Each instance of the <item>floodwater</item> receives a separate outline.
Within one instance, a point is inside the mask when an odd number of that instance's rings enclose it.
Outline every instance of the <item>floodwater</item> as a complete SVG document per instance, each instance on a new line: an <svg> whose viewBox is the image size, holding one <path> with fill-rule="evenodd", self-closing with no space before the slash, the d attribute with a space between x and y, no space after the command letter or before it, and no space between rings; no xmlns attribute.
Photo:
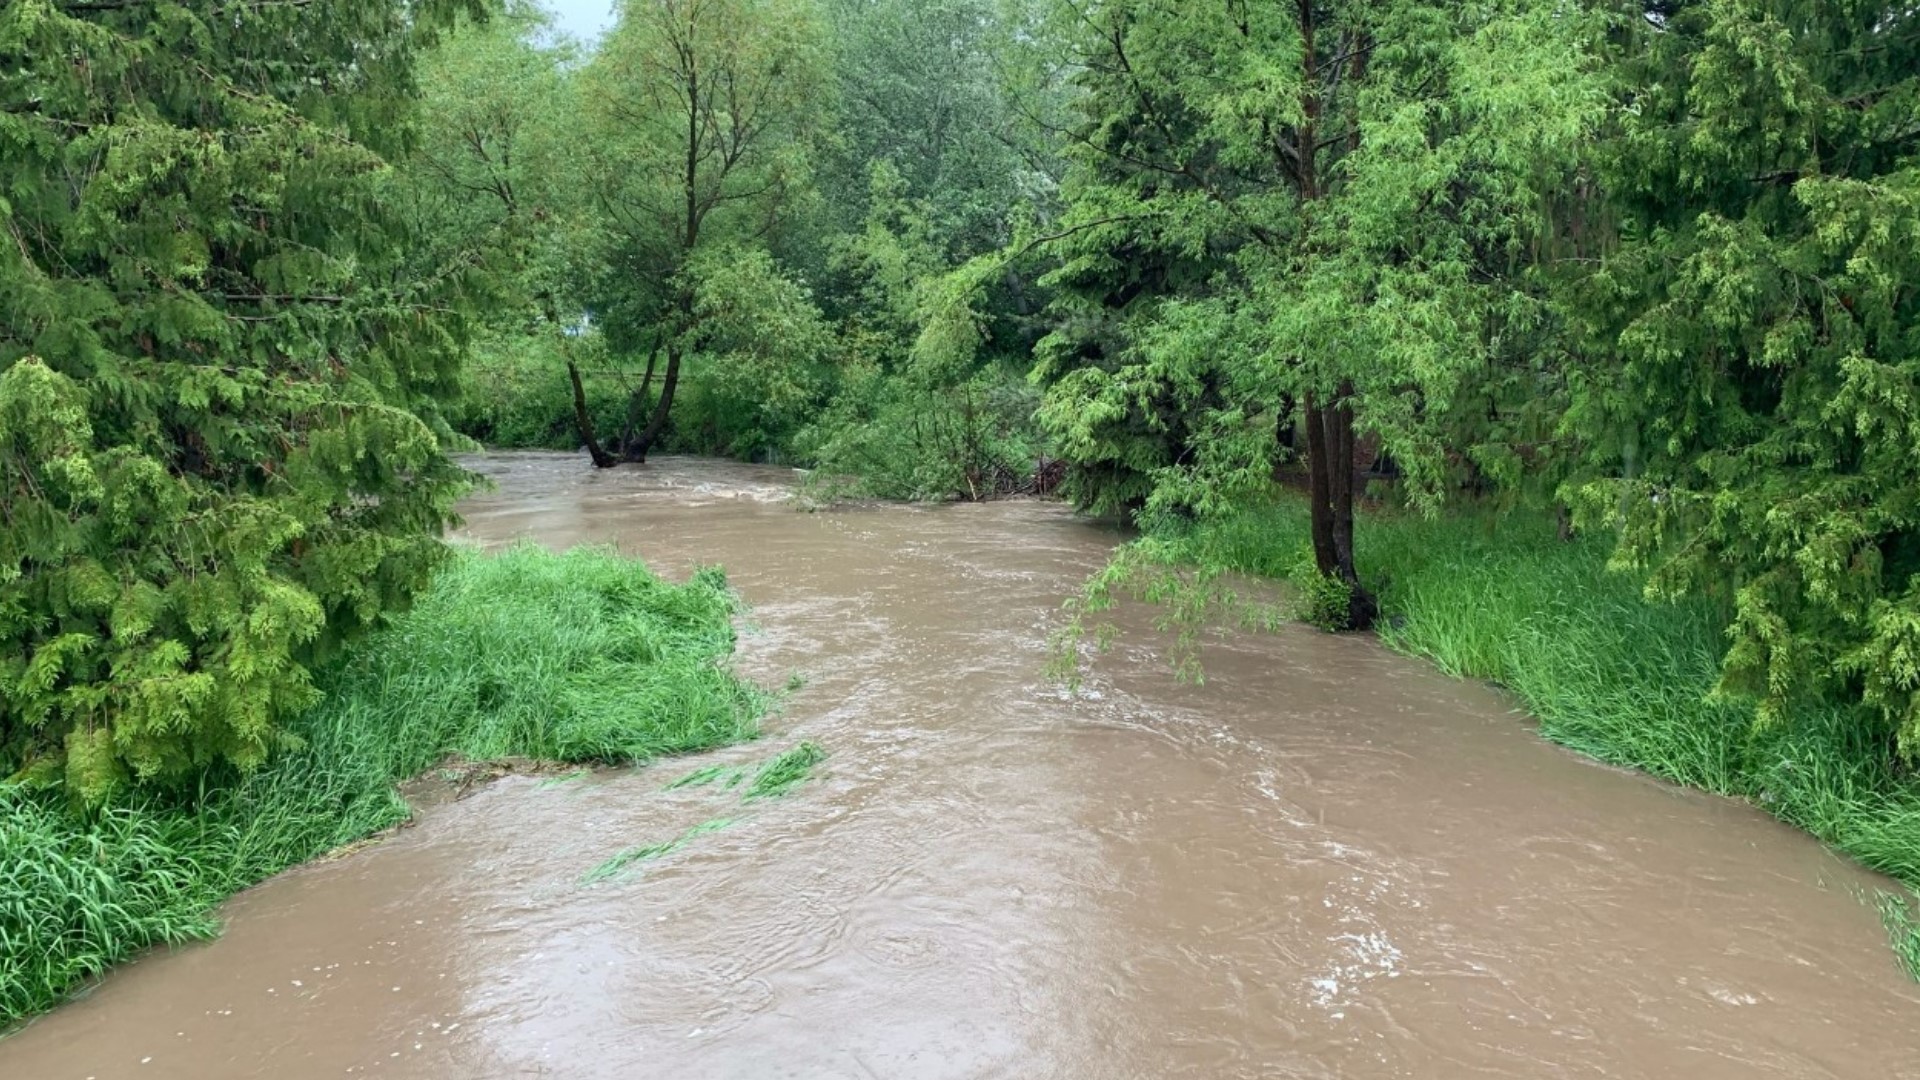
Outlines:
<svg viewBox="0 0 1920 1080"><path fill-rule="evenodd" d="M805 737L831 751L819 777L783 799L742 809L736 792L662 788L695 764L681 761L566 783L513 776L441 809L369 852L291 872L233 900L222 940L131 964L96 991L0 1044L0 1078L191 1080L230 1078L1007 1078L1920 1078L1920 990L1902 978L1862 892L1879 883L1750 808L1591 764L1540 741L1494 690L1450 680L1365 640L1294 631L1224 638L1208 647L1204 687L1176 683L1143 613L1075 698L1042 677L1060 600L1102 561L1116 537L1043 503L802 513L783 503L790 471L689 460L597 474L571 456L491 454L476 461L500 486L467 506L468 534L479 542L615 543L675 576L719 562L754 608L741 664L766 683L806 677L762 742L698 760L753 765ZM580 875L612 854L718 817L737 819L623 880L582 889Z"/></svg>

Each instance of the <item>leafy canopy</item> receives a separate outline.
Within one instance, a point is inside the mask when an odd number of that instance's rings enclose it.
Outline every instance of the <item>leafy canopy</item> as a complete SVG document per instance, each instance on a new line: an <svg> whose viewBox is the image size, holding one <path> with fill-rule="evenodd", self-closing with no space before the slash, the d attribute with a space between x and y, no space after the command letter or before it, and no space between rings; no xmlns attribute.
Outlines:
<svg viewBox="0 0 1920 1080"><path fill-rule="evenodd" d="M1565 425L1589 451L1567 493L1589 522L1621 529L1618 564L1650 570L1653 596L1718 595L1733 615L1721 691L1760 701L1762 721L1780 721L1797 702L1824 695L1862 704L1892 726L1909 756L1920 754L1920 409L1920 10L1899 1L1719 0L1666 6L1630 23L1618 69L1624 117L1601 157L1618 222L1618 245L1580 285L1588 347L1601 361L1574 373Z"/></svg>
<svg viewBox="0 0 1920 1080"><path fill-rule="evenodd" d="M64 780L76 797L94 802L131 779L176 779L213 764L257 765L280 741L278 722L313 699L307 664L407 600L442 556L437 534L465 480L441 452L431 399L454 388L471 263L414 268L404 254L406 231L389 209L387 155L403 150L412 132L412 66L434 29L471 5L450 0L87 5L20 0L0 6L0 471L0 773Z"/></svg>

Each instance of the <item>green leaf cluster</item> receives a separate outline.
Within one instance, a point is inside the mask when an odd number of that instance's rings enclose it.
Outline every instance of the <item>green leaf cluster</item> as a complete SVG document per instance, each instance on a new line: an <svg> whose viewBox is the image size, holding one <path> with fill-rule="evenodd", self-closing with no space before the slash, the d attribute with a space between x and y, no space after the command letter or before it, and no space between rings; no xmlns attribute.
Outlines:
<svg viewBox="0 0 1920 1080"><path fill-rule="evenodd" d="M1650 571L1652 597L1715 596L1731 620L1721 693L1759 702L1762 722L1778 722L1817 697L1854 702L1895 731L1908 755L1920 753L1920 408L1920 16L1902 3L1717 0L1674 7L1630 25L1617 66L1622 115L1597 157L1618 235L1595 269L1579 277L1582 348L1597 359L1570 378L1565 427L1587 451L1566 491L1587 522L1619 530L1618 564Z"/></svg>
<svg viewBox="0 0 1920 1080"><path fill-rule="evenodd" d="M1295 409L1318 402L1351 414L1351 425L1402 463L1414 495L1432 502L1446 476L1447 452L1437 427L1466 378L1489 361L1502 313L1515 302L1504 275L1542 223L1541 195L1566 174L1604 106L1590 53L1598 25L1576 8L1554 3L1182 5L1143 2L1061 6L1071 69L1080 86L1065 213L1048 245L1060 324L1041 349L1041 373L1052 385L1045 419L1074 459L1090 466L1078 498L1088 507L1206 513L1263 486L1291 437Z"/></svg>
<svg viewBox="0 0 1920 1080"><path fill-rule="evenodd" d="M433 399L455 388L470 265L415 268L404 255L406 231L390 209L388 159L411 138L415 55L465 3L346 0L330 4L195 2L92 4L21 0L0 7L0 482L0 773L64 783L76 799L95 803L128 782L179 780L217 762L253 767L284 742L279 722L314 700L307 665L408 599L443 555L437 535L466 479L443 455Z"/></svg>

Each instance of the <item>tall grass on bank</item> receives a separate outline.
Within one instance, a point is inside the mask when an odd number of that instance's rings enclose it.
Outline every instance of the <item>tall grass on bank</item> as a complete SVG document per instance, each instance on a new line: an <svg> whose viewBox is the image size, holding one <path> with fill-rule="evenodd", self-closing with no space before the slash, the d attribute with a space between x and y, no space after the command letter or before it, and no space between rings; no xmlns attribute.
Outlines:
<svg viewBox="0 0 1920 1080"><path fill-rule="evenodd" d="M1807 706L1789 722L1758 729L1750 709L1712 696L1723 646L1723 615L1709 602L1649 603L1636 577L1607 569L1608 546L1595 538L1563 543L1546 517L1466 513L1430 520L1411 515L1372 514L1355 531L1361 575L1378 590L1386 617L1381 635L1391 647L1429 660L1451 675L1496 681L1515 693L1547 738L1598 759L1754 803L1871 868L1920 887L1920 783L1896 767L1890 734L1870 718L1834 707ZM1286 500L1203 526L1155 545L1161 557L1278 579L1294 571L1311 538L1304 503ZM1920 924L1912 919L1887 921L1903 957L1920 957Z"/></svg>
<svg viewBox="0 0 1920 1080"><path fill-rule="evenodd" d="M449 565L411 611L320 675L325 701L291 726L289 748L251 775L209 774L198 791L120 803L82 820L55 797L0 783L0 1029L52 1005L108 967L152 945L210 937L217 929L211 907L233 893L284 869L402 822L411 813L394 786L452 754L482 760L513 756L577 762L637 762L753 738L765 698L729 671L736 603L717 570L676 586L605 550L578 550L562 556L520 547L493 558L464 553Z"/></svg>

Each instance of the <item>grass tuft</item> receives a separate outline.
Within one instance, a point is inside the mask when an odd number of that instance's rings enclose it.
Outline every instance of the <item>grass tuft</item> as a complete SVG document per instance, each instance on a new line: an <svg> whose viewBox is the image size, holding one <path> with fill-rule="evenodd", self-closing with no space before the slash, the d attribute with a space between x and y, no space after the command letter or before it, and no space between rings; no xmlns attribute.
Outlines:
<svg viewBox="0 0 1920 1080"><path fill-rule="evenodd" d="M811 741L803 741L791 749L773 758L760 769L743 797L747 801L780 797L808 778L815 766L825 760L827 755L823 748Z"/></svg>
<svg viewBox="0 0 1920 1080"><path fill-rule="evenodd" d="M1920 912L1920 892L1910 896L1883 890L1877 899L1883 925L1894 945L1895 952L1904 970L1916 981L1920 981Z"/></svg>
<svg viewBox="0 0 1920 1080"><path fill-rule="evenodd" d="M583 874L579 885L586 887L629 876L635 864L655 859L681 849L697 837L723 829L733 824L732 819L715 819L693 826L672 840L626 849Z"/></svg>
<svg viewBox="0 0 1920 1080"><path fill-rule="evenodd" d="M451 754L481 761L513 756L583 763L631 763L752 739L767 698L729 671L737 602L716 570L675 586L607 550L581 549L561 556L524 546L491 558L469 553L452 561L414 608L319 676L325 701L289 727L293 748L252 774L208 773L197 792L142 796L81 818L51 795L0 783L0 1028L50 1007L109 967L149 947L206 938L218 931L211 908L228 896L283 869L370 836L409 818L395 782L425 773Z"/></svg>
<svg viewBox="0 0 1920 1080"><path fill-rule="evenodd" d="M695 770L673 781L666 786L667 790L717 785L726 790L731 790L745 780L746 772L743 768L716 765Z"/></svg>

